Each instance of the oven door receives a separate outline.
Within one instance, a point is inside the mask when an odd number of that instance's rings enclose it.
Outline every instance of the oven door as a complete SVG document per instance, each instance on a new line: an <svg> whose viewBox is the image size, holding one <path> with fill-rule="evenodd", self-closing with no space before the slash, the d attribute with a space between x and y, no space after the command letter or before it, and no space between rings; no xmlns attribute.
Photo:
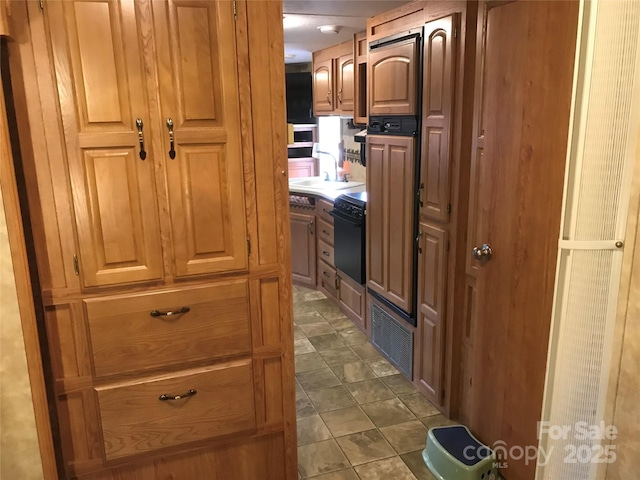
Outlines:
<svg viewBox="0 0 640 480"><path fill-rule="evenodd" d="M364 236L365 232L365 226L364 217L361 221L345 215L333 209L330 213L334 220L334 263L337 268L360 284L364 284L366 280L365 275L365 240Z"/></svg>

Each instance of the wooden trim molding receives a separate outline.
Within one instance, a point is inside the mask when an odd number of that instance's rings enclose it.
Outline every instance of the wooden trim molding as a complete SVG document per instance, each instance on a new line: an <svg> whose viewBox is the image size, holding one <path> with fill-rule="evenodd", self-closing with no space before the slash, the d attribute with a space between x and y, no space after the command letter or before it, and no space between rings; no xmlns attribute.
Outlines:
<svg viewBox="0 0 640 480"><path fill-rule="evenodd" d="M58 478L56 462L47 398L34 301L19 198L11 148L4 93L4 90L0 82L0 186L3 198L9 242L14 271L17 295L22 326L29 377L44 478L53 480ZM4 6L0 0L0 11Z"/></svg>

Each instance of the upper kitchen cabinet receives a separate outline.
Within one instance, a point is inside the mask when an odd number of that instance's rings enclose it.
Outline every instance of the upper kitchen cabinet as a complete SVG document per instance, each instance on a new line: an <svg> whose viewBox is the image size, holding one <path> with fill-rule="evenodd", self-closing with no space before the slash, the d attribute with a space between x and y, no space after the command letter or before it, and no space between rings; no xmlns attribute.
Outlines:
<svg viewBox="0 0 640 480"><path fill-rule="evenodd" d="M367 91L369 100L368 111L369 116L396 115L418 115L418 72L417 63L418 53L417 49L420 29L414 31L410 31L373 42L369 42L368 71L367 77L368 85ZM406 39L400 40L405 35Z"/></svg>
<svg viewBox="0 0 640 480"><path fill-rule="evenodd" d="M353 115L355 91L354 84L354 66L353 43L350 41L313 53L313 107L315 116L328 115L344 115L349 116Z"/></svg>

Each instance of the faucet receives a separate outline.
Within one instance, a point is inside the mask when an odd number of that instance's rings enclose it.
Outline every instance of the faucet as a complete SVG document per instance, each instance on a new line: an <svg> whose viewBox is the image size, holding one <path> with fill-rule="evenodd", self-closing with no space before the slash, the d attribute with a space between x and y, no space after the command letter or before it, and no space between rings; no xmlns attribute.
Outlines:
<svg viewBox="0 0 640 480"><path fill-rule="evenodd" d="M317 151L317 154L325 154L331 156L334 161L335 174L334 181L338 181L338 162L336 158L332 153L324 151ZM325 181L331 181L329 175L327 171L323 171L323 173L327 174L325 176Z"/></svg>
<svg viewBox="0 0 640 480"><path fill-rule="evenodd" d="M350 182L349 181L347 177L351 175L348 173L344 173L343 175L343 179L342 181L346 183Z"/></svg>

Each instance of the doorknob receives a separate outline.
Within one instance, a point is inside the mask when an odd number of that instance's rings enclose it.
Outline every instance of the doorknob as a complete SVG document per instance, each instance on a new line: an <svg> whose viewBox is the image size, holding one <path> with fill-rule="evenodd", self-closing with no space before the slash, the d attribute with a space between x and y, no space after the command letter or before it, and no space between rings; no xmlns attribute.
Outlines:
<svg viewBox="0 0 640 480"><path fill-rule="evenodd" d="M479 261L489 261L492 257L492 247L488 244L484 244L480 247L474 246L472 250L472 254L475 259Z"/></svg>

